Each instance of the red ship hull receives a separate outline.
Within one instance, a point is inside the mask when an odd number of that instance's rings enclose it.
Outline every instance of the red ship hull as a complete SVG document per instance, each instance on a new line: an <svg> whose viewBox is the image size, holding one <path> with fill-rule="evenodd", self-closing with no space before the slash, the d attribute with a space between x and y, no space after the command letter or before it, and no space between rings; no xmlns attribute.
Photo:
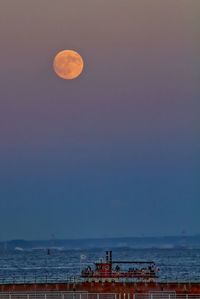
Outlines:
<svg viewBox="0 0 200 299"><path fill-rule="evenodd" d="M108 282L103 283L95 282L83 282L79 283L44 283L22 284L4 284L0 285L0 292L22 292L55 291L83 292L94 293L114 293L126 295L130 294L156 292L175 292L178 294L200 294L200 283L188 282L168 282L170 283L164 282L129 282L125 283L117 282L112 283Z"/></svg>

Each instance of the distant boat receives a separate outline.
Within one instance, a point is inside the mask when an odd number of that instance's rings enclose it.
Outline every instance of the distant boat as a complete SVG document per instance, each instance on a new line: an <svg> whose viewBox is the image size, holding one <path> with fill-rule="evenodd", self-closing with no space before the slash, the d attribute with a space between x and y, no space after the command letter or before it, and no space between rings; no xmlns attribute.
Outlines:
<svg viewBox="0 0 200 299"><path fill-rule="evenodd" d="M106 259L101 259L94 263L93 269L90 265L81 271L81 278L88 282L119 282L124 279L132 281L134 280L151 281L155 281L156 278L158 278L158 272L160 271L153 261L113 261L112 256L112 251L106 251ZM124 264L132 266L127 270L123 268Z"/></svg>

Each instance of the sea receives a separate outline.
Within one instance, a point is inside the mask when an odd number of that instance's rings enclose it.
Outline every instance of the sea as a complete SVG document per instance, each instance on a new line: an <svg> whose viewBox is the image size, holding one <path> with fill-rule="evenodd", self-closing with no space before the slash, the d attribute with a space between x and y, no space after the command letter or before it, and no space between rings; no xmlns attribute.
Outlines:
<svg viewBox="0 0 200 299"><path fill-rule="evenodd" d="M105 257L105 251L102 249L90 249L84 250L78 249L74 250L54 249L56 248L46 249L35 249L26 251L19 248L11 251L7 250L0 252L0 283L17 283L40 282L65 282L75 279L79 276L81 270L88 265L92 265L95 261ZM183 281L192 282L200 282L200 249L173 248L171 249L143 249L121 248L115 248L113 251L113 260L132 261L154 261L159 269L159 281L174 281L179 282Z"/></svg>

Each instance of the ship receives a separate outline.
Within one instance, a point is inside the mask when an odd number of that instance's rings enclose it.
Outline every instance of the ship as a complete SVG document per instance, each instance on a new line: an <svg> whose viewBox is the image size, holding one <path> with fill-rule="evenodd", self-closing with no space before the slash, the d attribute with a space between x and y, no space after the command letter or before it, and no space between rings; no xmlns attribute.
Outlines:
<svg viewBox="0 0 200 299"><path fill-rule="evenodd" d="M98 261L94 263L94 268L88 266L81 271L81 277L84 281L93 282L110 282L115 283L113 282L128 281L155 281L158 277L159 269L156 265L154 261L117 261L113 260L112 255L112 251L106 251L106 258ZM127 264L129 269L123 269L126 268Z"/></svg>

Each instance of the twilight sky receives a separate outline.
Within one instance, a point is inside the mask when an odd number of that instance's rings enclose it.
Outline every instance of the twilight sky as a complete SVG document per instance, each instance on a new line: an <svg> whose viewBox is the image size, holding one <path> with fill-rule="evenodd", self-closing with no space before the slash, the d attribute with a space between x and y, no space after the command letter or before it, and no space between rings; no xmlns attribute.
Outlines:
<svg viewBox="0 0 200 299"><path fill-rule="evenodd" d="M58 238L169 235L179 234L184 230L189 234L200 234L200 131L200 0L61 0L57 1L49 0L1 0L0 7L0 209L0 240L15 238L37 239L50 238L53 233ZM52 62L56 53L64 49L74 49L83 56L85 63L84 73L77 80L67 81L57 78L52 69Z"/></svg>

